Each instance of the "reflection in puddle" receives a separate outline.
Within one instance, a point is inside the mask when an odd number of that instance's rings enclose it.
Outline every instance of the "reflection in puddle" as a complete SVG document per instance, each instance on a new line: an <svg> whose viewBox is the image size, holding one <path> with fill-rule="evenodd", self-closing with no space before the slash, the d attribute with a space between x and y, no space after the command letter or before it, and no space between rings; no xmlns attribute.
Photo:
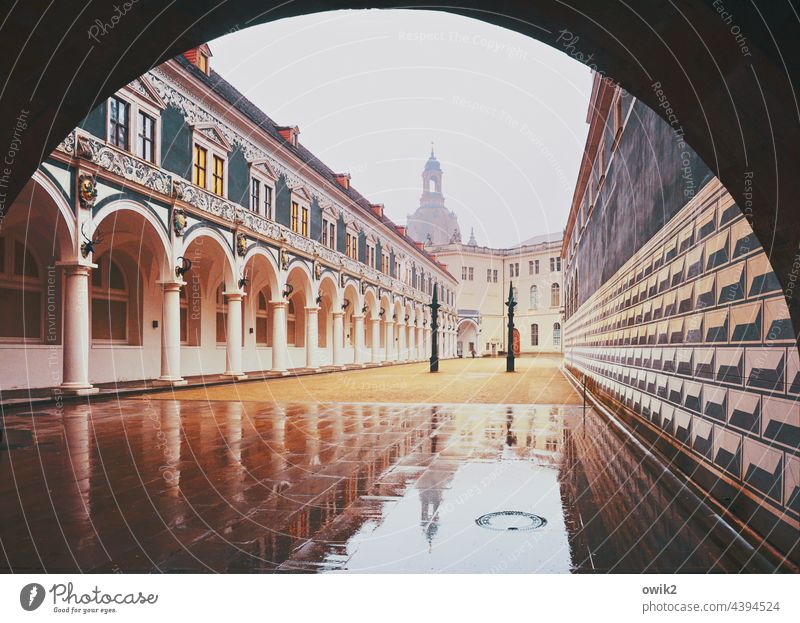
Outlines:
<svg viewBox="0 0 800 623"><path fill-rule="evenodd" d="M0 452L0 485L7 501L0 537L13 570L145 571L570 572L771 571L769 564L729 533L708 508L673 483L591 410L584 418L579 407L472 405L273 404L264 402L124 401L87 407L78 405L38 416L34 425L27 415L5 418L9 430L36 430L31 444ZM514 511L479 525L476 519L499 511ZM547 519L532 530L530 515Z"/></svg>

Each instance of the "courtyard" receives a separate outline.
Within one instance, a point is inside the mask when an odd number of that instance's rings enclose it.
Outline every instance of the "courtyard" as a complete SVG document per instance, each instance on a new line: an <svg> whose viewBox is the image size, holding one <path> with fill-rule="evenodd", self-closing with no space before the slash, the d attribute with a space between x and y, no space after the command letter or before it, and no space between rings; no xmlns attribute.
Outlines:
<svg viewBox="0 0 800 623"><path fill-rule="evenodd" d="M591 408L584 412L580 398L562 373L558 356L518 359L516 374L505 374L502 358L442 361L440 374L429 374L421 363L165 392L4 414L9 447L0 453L1 528L2 564L6 571L163 572L642 572L775 571L781 567L748 543L617 426Z"/></svg>

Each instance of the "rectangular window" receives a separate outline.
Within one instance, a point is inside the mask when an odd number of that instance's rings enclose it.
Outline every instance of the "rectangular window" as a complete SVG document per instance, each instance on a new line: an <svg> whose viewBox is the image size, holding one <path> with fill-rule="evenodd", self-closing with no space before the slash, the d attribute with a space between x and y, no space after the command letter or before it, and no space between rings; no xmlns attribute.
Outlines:
<svg viewBox="0 0 800 623"><path fill-rule="evenodd" d="M272 217L271 209L272 201L272 188L266 184L264 184L264 217L271 219Z"/></svg>
<svg viewBox="0 0 800 623"><path fill-rule="evenodd" d="M293 201L291 204L291 213L290 226L293 232L299 233L299 204Z"/></svg>
<svg viewBox="0 0 800 623"><path fill-rule="evenodd" d="M533 260L530 260L529 263L529 275L535 274L534 273L534 264Z"/></svg>
<svg viewBox="0 0 800 623"><path fill-rule="evenodd" d="M487 283L490 283L492 280L492 271L491 269L487 269Z"/></svg>
<svg viewBox="0 0 800 623"><path fill-rule="evenodd" d="M534 272L535 274L539 274L540 270L540 263L538 259L534 260Z"/></svg>
<svg viewBox="0 0 800 623"><path fill-rule="evenodd" d="M462 267L462 281L467 279L467 267L463 266Z"/></svg>
<svg viewBox="0 0 800 623"><path fill-rule="evenodd" d="M332 221L329 225L329 245L331 249L335 249L336 244L335 225Z"/></svg>
<svg viewBox="0 0 800 623"><path fill-rule="evenodd" d="M195 185L205 188L206 186L207 158L207 150L199 145L195 145L194 152L194 170L193 181Z"/></svg>
<svg viewBox="0 0 800 623"><path fill-rule="evenodd" d="M307 207L303 207L301 213L301 235L308 237L309 217L309 211Z"/></svg>
<svg viewBox="0 0 800 623"><path fill-rule="evenodd" d="M561 272L561 260L560 256L558 257L550 257L550 272Z"/></svg>
<svg viewBox="0 0 800 623"><path fill-rule="evenodd" d="M531 346L538 346L539 342L538 328L538 324L531 324L530 328L531 332Z"/></svg>
<svg viewBox="0 0 800 623"><path fill-rule="evenodd" d="M126 150L128 149L129 126L129 115L130 107L128 103L116 97L111 97L109 101L109 106L110 110L109 115L108 140L111 144Z"/></svg>
<svg viewBox="0 0 800 623"><path fill-rule="evenodd" d="M140 111L138 115L138 132L137 155L144 160L151 162L155 162L155 120L150 116Z"/></svg>
<svg viewBox="0 0 800 623"><path fill-rule="evenodd" d="M368 256L368 260L367 262L370 267L375 268L375 248L371 246L369 246L368 248L367 246Z"/></svg>
<svg viewBox="0 0 800 623"><path fill-rule="evenodd" d="M496 283L498 282L498 270L496 269L494 270L493 271L493 282Z"/></svg>
<svg viewBox="0 0 800 623"><path fill-rule="evenodd" d="M329 246L328 239L328 221L325 219L323 219L322 226L322 237L321 241L324 246Z"/></svg>
<svg viewBox="0 0 800 623"><path fill-rule="evenodd" d="M260 204L260 194L261 184L259 180L255 178L251 178L251 195L250 208L252 212L258 213Z"/></svg>
<svg viewBox="0 0 800 623"><path fill-rule="evenodd" d="M202 52L198 52L197 63L198 67L203 73L208 74L208 56Z"/></svg>
<svg viewBox="0 0 800 623"><path fill-rule="evenodd" d="M224 160L215 154L214 159L213 180L212 191L219 196L224 196Z"/></svg>
<svg viewBox="0 0 800 623"><path fill-rule="evenodd" d="M468 279L469 281L473 281L474 279L474 269L473 267L469 267L468 272Z"/></svg>

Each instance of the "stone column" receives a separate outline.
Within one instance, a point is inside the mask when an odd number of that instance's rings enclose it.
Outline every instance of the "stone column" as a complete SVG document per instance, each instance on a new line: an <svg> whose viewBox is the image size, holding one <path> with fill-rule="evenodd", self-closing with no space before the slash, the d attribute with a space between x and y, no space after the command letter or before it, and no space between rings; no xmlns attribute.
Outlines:
<svg viewBox="0 0 800 623"><path fill-rule="evenodd" d="M64 312L63 355L62 362L63 368L61 390L68 393L82 395L97 393L99 390L89 383L89 346L90 342L89 319L89 278L91 267L86 265L72 264L64 264L65 271L64 280Z"/></svg>
<svg viewBox="0 0 800 623"><path fill-rule="evenodd" d="M227 304L226 327L227 333L226 370L223 375L241 379L247 378L242 369L242 304L243 294L239 292L224 293Z"/></svg>
<svg viewBox="0 0 800 623"><path fill-rule="evenodd" d="M397 324L398 342L398 346L397 361L405 361L407 358L405 334L406 330L406 323L400 320Z"/></svg>
<svg viewBox="0 0 800 623"><path fill-rule="evenodd" d="M385 323L385 355L384 357L386 361L394 361L394 320L387 320Z"/></svg>
<svg viewBox="0 0 800 623"><path fill-rule="evenodd" d="M344 324L343 320L344 314L342 311L336 311L332 313L333 319L333 323L332 330L333 334L332 339L333 343L332 348L332 362L334 366L338 366L342 365L344 336Z"/></svg>
<svg viewBox="0 0 800 623"><path fill-rule="evenodd" d="M411 323L408 328L408 342L407 346L408 352L408 360L414 360L418 359L415 344L415 339L416 327Z"/></svg>
<svg viewBox="0 0 800 623"><path fill-rule="evenodd" d="M287 302L283 300L271 301L272 313L272 371L287 372L288 349L287 342Z"/></svg>
<svg viewBox="0 0 800 623"><path fill-rule="evenodd" d="M378 363L380 359L380 319L371 319L372 327L372 338L371 361L374 363Z"/></svg>
<svg viewBox="0 0 800 623"><path fill-rule="evenodd" d="M306 317L306 338L305 342L306 354L306 368L315 369L319 367L318 360L318 314L319 308L315 306L305 307Z"/></svg>
<svg viewBox="0 0 800 623"><path fill-rule="evenodd" d="M418 326L416 330L417 334L416 338L417 342L417 355L418 359L423 360L425 359L425 350L424 331L423 327Z"/></svg>
<svg viewBox="0 0 800 623"><path fill-rule="evenodd" d="M365 337L364 332L364 315L354 315L354 341L353 339L354 347L354 363L358 364L362 364L364 359L364 341Z"/></svg>
<svg viewBox="0 0 800 623"><path fill-rule="evenodd" d="M183 284L179 282L161 282L163 294L162 310L161 351L161 375L158 380L162 382L174 385L185 385L186 381L182 379L180 370L181 366L180 357L181 353L180 334L180 289Z"/></svg>

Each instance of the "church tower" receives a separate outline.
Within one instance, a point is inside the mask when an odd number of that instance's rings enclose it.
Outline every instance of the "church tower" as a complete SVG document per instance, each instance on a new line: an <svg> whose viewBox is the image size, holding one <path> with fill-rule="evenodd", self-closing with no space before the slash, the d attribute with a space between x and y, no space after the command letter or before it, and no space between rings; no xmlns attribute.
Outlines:
<svg viewBox="0 0 800 623"><path fill-rule="evenodd" d="M420 200L419 208L407 218L408 232L413 239L426 244L447 244L451 242L461 242L461 236L456 215L445 207L444 198L442 191L442 179L443 173L440 163L436 158L432 145L430 155L422 172L423 190Z"/></svg>

